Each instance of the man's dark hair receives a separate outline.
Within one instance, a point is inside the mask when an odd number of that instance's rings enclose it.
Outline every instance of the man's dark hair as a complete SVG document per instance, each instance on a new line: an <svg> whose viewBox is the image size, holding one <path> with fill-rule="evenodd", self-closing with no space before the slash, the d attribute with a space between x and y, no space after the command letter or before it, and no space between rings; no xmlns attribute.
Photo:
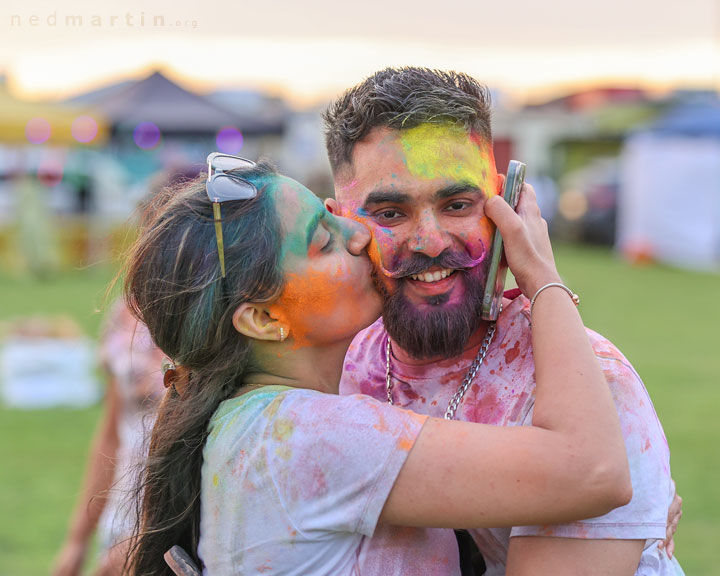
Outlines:
<svg viewBox="0 0 720 576"><path fill-rule="evenodd" d="M333 174L345 163L350 163L354 144L363 139L373 128L382 126L397 130L413 128L422 124L442 123L460 126L469 132L474 132L490 143L492 139L490 121L490 94L488 88L467 75L453 71L447 72L417 67L387 68L372 75L330 104L323 115L326 127L326 146Z"/></svg>

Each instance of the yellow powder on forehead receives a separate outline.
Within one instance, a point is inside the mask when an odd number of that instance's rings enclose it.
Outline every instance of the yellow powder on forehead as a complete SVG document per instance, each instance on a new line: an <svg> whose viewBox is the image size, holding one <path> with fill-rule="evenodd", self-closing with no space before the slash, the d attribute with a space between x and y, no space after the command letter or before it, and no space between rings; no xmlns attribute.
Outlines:
<svg viewBox="0 0 720 576"><path fill-rule="evenodd" d="M423 124L411 129L400 131L398 138L403 148L407 168L412 176L424 179L447 179L470 182L484 189L487 194L494 193L494 178L495 172L494 159L491 146L485 143L478 137L468 134L464 128L446 124Z"/></svg>

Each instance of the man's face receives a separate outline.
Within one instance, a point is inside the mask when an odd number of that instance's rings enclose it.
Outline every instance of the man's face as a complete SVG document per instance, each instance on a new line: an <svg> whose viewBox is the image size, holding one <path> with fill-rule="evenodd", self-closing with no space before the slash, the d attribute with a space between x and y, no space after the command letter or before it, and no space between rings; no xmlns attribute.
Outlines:
<svg viewBox="0 0 720 576"><path fill-rule="evenodd" d="M336 175L336 206L331 201L328 206L361 221L371 229L373 237L370 253L384 300L384 320L389 333L402 348L416 357L451 356L458 355L479 325L482 295L494 226L484 214L484 202L499 190L503 180L497 175L491 146L475 136L453 126L428 124L400 131L377 127L353 147L352 166L343 167Z"/></svg>

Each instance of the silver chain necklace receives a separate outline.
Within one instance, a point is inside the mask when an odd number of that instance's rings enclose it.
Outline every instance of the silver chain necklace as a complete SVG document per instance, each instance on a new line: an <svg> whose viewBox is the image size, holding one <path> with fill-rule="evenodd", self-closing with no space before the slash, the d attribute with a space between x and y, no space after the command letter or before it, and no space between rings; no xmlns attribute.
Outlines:
<svg viewBox="0 0 720 576"><path fill-rule="evenodd" d="M493 338L496 328L496 323L493 322L488 325L487 331L477 355L470 367L463 381L460 385L450 401L443 417L447 420L453 420L457 410L467 390L473 381L481 365L482 365ZM393 405L392 393L393 387L390 362L391 360L391 344L389 336L386 331L387 340L386 351L386 385L387 399L389 404Z"/></svg>

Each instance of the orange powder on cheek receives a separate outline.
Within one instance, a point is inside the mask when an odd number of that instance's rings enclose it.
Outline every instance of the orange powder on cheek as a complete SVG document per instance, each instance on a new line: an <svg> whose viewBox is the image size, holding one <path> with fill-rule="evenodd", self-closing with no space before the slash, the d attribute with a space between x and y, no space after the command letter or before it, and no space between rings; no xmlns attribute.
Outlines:
<svg viewBox="0 0 720 576"><path fill-rule="evenodd" d="M356 288L356 284L346 279L350 272L342 267L330 276L326 271L308 271L303 275L292 273L287 273L285 288L275 304L270 307L271 315L286 324L293 339L293 349L311 345L311 333L323 319L338 313L338 304L343 301L362 301L361 293Z"/></svg>

